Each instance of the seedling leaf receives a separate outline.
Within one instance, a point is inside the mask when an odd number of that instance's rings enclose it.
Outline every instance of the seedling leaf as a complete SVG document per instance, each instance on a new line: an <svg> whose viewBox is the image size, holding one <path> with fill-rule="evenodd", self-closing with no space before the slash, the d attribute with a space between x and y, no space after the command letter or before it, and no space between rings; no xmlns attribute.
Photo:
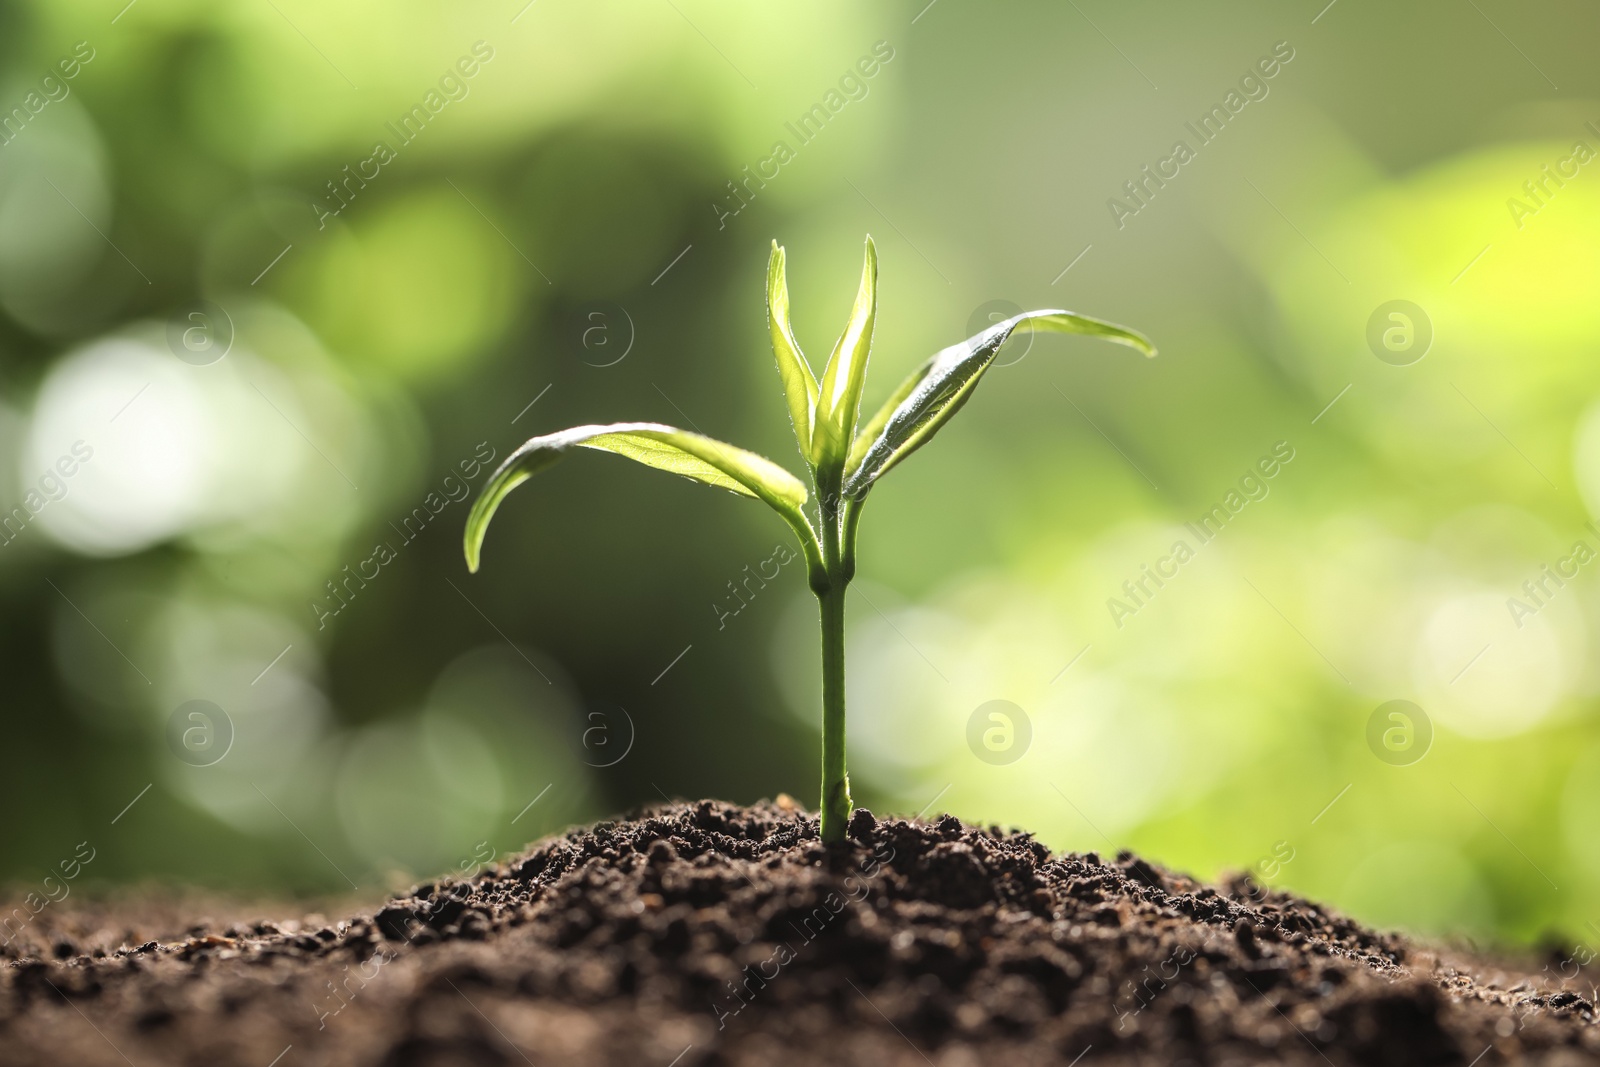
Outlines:
<svg viewBox="0 0 1600 1067"><path fill-rule="evenodd" d="M874 415L861 427L853 442L846 466L847 473L858 469L871 446L880 437L890 418L922 381L939 358L937 354L928 358L915 370L904 378Z"/></svg>
<svg viewBox="0 0 1600 1067"><path fill-rule="evenodd" d="M652 467L758 499L773 507L802 537L802 545L815 540L802 510L809 496L805 486L788 471L762 456L710 438L658 423L639 422L580 426L530 439L510 455L485 484L467 520L463 546L470 571L477 572L486 529L502 499L525 480L558 462L571 447L582 447L615 453Z"/></svg>
<svg viewBox="0 0 1600 1067"><path fill-rule="evenodd" d="M769 260L767 283L767 300L769 332L794 431L802 456L810 463L812 429L818 397L818 383L793 335L785 271L786 259L785 251L774 239Z"/></svg>
<svg viewBox="0 0 1600 1067"><path fill-rule="evenodd" d="M936 354L905 379L853 443L843 490L847 497L862 499L877 479L928 441L963 406L1008 338L1019 325L1029 322L1034 330L1094 336L1134 348L1152 357L1157 351L1145 335L1113 323L1062 310L1038 310L1014 316Z"/></svg>
<svg viewBox="0 0 1600 1067"><path fill-rule="evenodd" d="M861 395L874 331L878 262L874 243L868 235L865 242L863 269L856 299L848 322L833 350L821 380L814 426L811 458L814 465L822 465L826 460L842 466L857 422Z"/></svg>

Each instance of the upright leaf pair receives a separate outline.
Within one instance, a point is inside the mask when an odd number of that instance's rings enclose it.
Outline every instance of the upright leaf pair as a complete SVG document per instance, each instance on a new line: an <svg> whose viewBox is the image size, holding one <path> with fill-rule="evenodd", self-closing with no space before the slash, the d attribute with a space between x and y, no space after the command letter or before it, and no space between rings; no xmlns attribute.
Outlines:
<svg viewBox="0 0 1600 1067"><path fill-rule="evenodd" d="M795 339L790 323L785 251L774 240L768 268L768 320L775 355L800 450L813 471L842 466L855 428L875 324L878 259L874 243L868 236L858 292L847 325L833 349L819 385Z"/></svg>
<svg viewBox="0 0 1600 1067"><path fill-rule="evenodd" d="M573 447L605 451L765 502L793 529L807 561L809 585L820 601L822 633L823 772L820 835L826 842L842 838L851 810L845 758L844 623L845 591L855 571L855 535L862 502L876 481L933 437L965 403L1012 333L1023 324L1041 331L1096 336L1155 356L1155 349L1142 333L1062 309L1025 312L935 354L903 380L879 410L858 429L859 410L876 317L877 252L869 236L860 283L850 317L818 381L791 329L784 250L774 242L767 272L768 321L773 348L797 442L807 464L816 501L814 516L806 510L813 495L801 481L771 460L705 436L657 423L639 422L581 426L527 440L489 477L468 518L463 544L469 569L476 572L487 526L506 494L533 474L554 464Z"/></svg>

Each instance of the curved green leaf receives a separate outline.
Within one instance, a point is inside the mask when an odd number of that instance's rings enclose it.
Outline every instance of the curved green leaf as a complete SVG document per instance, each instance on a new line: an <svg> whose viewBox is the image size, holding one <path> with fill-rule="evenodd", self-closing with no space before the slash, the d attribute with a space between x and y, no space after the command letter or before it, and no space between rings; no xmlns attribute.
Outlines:
<svg viewBox="0 0 1600 1067"><path fill-rule="evenodd" d="M802 456L810 460L812 427L817 403L818 387L816 380L793 335L785 270L786 260L785 250L774 240L769 261L767 281L767 301L769 332L794 431Z"/></svg>
<svg viewBox="0 0 1600 1067"><path fill-rule="evenodd" d="M847 473L858 469L871 446L880 437L890 418L924 378L940 355L936 354L926 360L900 383L879 409L860 429L852 444L846 466Z"/></svg>
<svg viewBox="0 0 1600 1067"><path fill-rule="evenodd" d="M525 480L558 462L571 447L582 447L615 453L652 467L758 499L773 507L795 530L808 550L815 540L802 509L808 498L806 487L788 471L764 457L706 437L661 424L642 422L580 426L530 439L511 454L487 480L467 520L463 546L470 571L477 572L486 529L502 499Z"/></svg>
<svg viewBox="0 0 1600 1067"><path fill-rule="evenodd" d="M854 433L875 324L876 288L878 265L875 246L869 235L865 242L863 270L856 299L848 322L833 350L819 386L818 407L814 422L811 458L814 466L829 459L842 464Z"/></svg>
<svg viewBox="0 0 1600 1067"><path fill-rule="evenodd" d="M1038 310L1017 315L936 354L905 379L853 442L843 492L848 496L859 500L882 475L928 441L965 403L1003 345L1017 327L1027 322L1035 330L1093 336L1132 347L1153 358L1157 350L1143 334L1112 323L1062 310Z"/></svg>

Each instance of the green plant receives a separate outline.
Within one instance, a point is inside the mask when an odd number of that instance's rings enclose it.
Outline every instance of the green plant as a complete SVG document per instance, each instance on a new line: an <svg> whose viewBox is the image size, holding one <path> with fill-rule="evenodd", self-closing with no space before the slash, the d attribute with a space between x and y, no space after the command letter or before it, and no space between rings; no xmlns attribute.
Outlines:
<svg viewBox="0 0 1600 1067"><path fill-rule="evenodd" d="M805 510L812 495L801 481L771 460L722 442L662 424L638 422L580 426L530 439L510 455L487 481L468 518L463 545L469 569L476 573L486 527L503 498L528 477L554 464L573 446L602 450L765 502L791 527L802 546L810 587L820 601L823 683L821 838L826 841L842 839L851 810L845 755L845 592L855 572L856 537L863 500L877 480L925 443L963 406L1013 330L1026 323L1036 330L1094 336L1131 346L1153 357L1155 349L1144 335L1114 324L1062 310L1031 311L1014 316L934 355L905 378L871 419L858 428L858 413L875 322L877 262L876 249L868 236L861 281L852 312L819 381L804 358L790 325L784 250L774 242L768 268L767 298L770 335L796 438L809 471L817 504L813 517Z"/></svg>

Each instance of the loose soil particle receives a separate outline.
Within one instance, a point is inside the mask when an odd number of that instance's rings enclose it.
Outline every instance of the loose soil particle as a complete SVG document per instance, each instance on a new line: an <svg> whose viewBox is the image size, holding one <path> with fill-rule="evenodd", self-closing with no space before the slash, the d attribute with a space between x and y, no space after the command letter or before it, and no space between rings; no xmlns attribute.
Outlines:
<svg viewBox="0 0 1600 1067"><path fill-rule="evenodd" d="M858 810L845 844L822 846L813 818L784 799L748 809L710 801L662 806L546 841L467 880L424 885L368 914L333 923L252 921L190 927L183 936L157 936L161 909L48 907L0 955L0 1064L453 1067L457 1065L923 1065L1140 1064L1469 1065L1600 1063L1593 991L1418 947L1397 936L1375 933L1316 905L1239 880L1211 888L1133 857L1051 853L1028 835L966 826L956 819L881 822Z"/></svg>

